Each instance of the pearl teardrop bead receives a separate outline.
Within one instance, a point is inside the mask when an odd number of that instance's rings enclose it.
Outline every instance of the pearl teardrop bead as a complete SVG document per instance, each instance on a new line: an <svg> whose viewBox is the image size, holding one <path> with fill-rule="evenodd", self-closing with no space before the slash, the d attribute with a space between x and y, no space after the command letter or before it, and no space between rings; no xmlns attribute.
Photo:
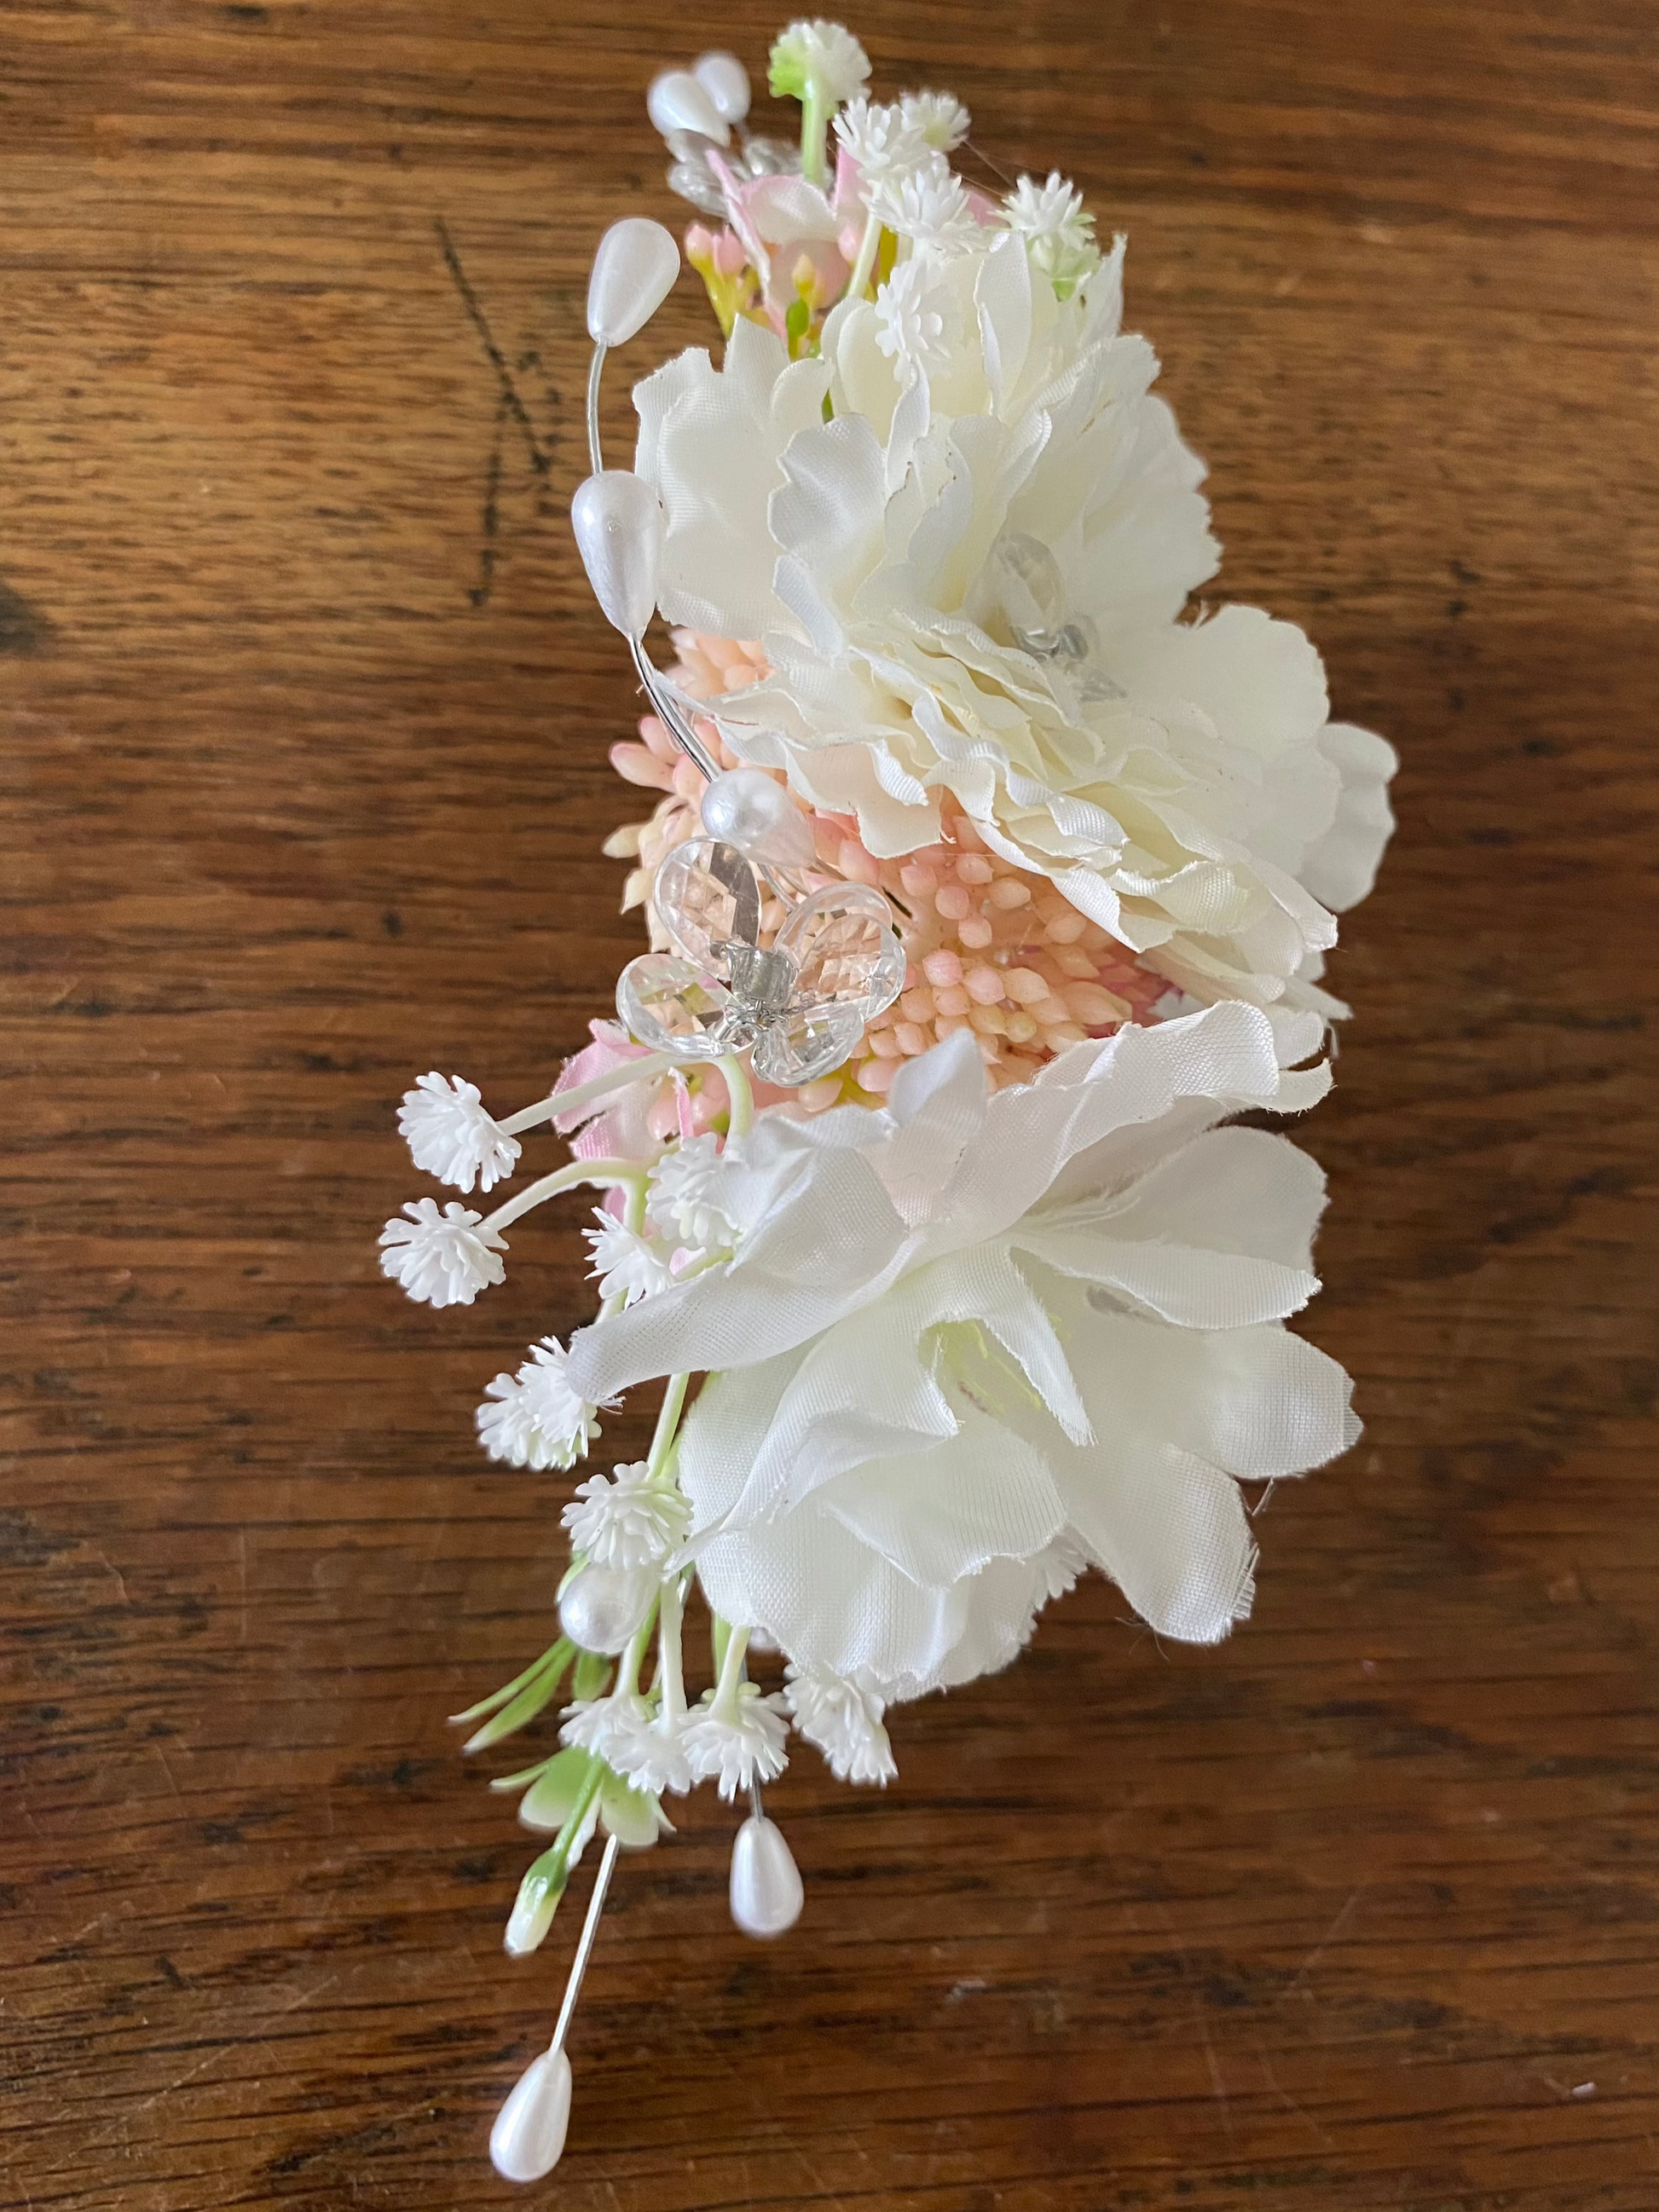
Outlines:
<svg viewBox="0 0 1659 2212"><path fill-rule="evenodd" d="M662 534L662 512L654 494L641 477L628 471L605 471L585 479L572 496L570 522L587 575L606 619L627 638L641 639L654 611Z"/></svg>
<svg viewBox="0 0 1659 2212"><path fill-rule="evenodd" d="M701 801L701 819L708 835L738 848L750 857L787 867L809 866L816 854L808 820L776 781L759 769L740 768L721 773L708 784Z"/></svg>
<svg viewBox="0 0 1659 2212"><path fill-rule="evenodd" d="M558 2163L565 2145L572 2096L571 2068L564 2051L542 2052L526 2069L501 2106L489 2135L489 2155L498 2174L512 2183L528 2183L544 2178Z"/></svg>
<svg viewBox="0 0 1659 2212"><path fill-rule="evenodd" d="M735 1838L731 1864L729 1895L732 1919L742 1932L758 1939L782 1935L798 1921L805 1902L801 1875L779 1827L762 1814L746 1819Z"/></svg>
<svg viewBox="0 0 1659 2212"><path fill-rule="evenodd" d="M592 342L615 347L631 338L655 313L676 280L680 268L679 247L665 226L644 217L628 217L611 225L603 236L594 258L586 301L586 327Z"/></svg>
<svg viewBox="0 0 1659 2212"><path fill-rule="evenodd" d="M582 1568L568 1585L560 1603L560 1619L564 1632L582 1650L611 1656L619 1655L627 1646L645 1620L658 1586L656 1578L644 1570L626 1571L590 1565Z"/></svg>
<svg viewBox="0 0 1659 2212"><path fill-rule="evenodd" d="M653 82L647 95L647 112L653 125L665 138L673 131L695 131L723 148L730 143L730 128L709 89L690 71L682 70L664 72Z"/></svg>
<svg viewBox="0 0 1659 2212"><path fill-rule="evenodd" d="M751 88L746 70L736 57L726 52L710 52L701 56L694 64L693 74L725 123L733 125L742 122L750 109Z"/></svg>

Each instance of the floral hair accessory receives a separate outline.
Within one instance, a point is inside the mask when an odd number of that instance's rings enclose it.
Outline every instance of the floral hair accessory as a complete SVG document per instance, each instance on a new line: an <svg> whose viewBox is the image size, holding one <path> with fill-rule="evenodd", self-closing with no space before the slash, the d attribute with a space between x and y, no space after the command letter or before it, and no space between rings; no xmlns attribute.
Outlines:
<svg viewBox="0 0 1659 2212"><path fill-rule="evenodd" d="M473 1083L433 1070L405 1095L398 1122L417 1166L467 1197L513 1180L530 1133L550 1127L572 1155L486 1212L423 1196L386 1226L382 1268L417 1300L465 1305L504 1279L512 1225L548 1198L592 1188L597 1317L539 1342L486 1386L476 1425L492 1461L548 1476L572 1548L550 1648L461 1718L482 1751L556 1709L556 1744L498 1782L541 1841L507 1919L507 1951L534 1953L591 1838L606 1838L552 2040L507 2098L489 2145L504 2177L535 2179L562 2156L572 2089L565 2041L617 1858L672 1832L664 1803L707 1782L744 1810L730 1862L732 1918L754 1937L782 1935L803 1911L804 1882L763 1794L786 1772L792 1729L844 1781L885 1787L897 1778L904 1702L1008 1664L1051 1599L1098 1571L1161 1635L1213 1644L1250 1612L1258 1557L1244 1492L1329 1462L1358 1435L1343 1371L1285 1326L1319 1288L1311 1255L1324 1179L1285 1136L1234 1119L1305 1112L1330 1085L1325 1034L1346 1011L1320 980L1342 913L1368 892L1391 828L1387 743L1330 716L1322 664L1299 629L1245 605L1187 612L1218 563L1198 463L1154 389L1156 357L1121 325L1123 252L1060 173L995 188L975 179L967 110L945 91L872 94L865 50L837 23L792 23L771 49L769 88L800 108L798 145L752 130L748 73L726 52L664 70L648 94L725 350L687 349L636 383L633 466L606 466L598 406L606 358L647 327L681 267L667 230L629 215L599 242L589 291L588 475L571 497L571 526L602 612L623 641L648 711L612 758L653 809L611 837L651 939L544 1099L498 1120ZM647 1456L573 1478L623 1396L661 1382ZM694 1585L712 1618L701 1683L684 1634Z"/></svg>

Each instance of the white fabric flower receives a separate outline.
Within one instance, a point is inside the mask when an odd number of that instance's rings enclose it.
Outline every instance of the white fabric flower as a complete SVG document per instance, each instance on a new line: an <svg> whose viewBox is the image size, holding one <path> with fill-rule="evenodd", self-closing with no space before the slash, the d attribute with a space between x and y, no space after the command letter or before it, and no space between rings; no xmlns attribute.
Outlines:
<svg viewBox="0 0 1659 2212"><path fill-rule="evenodd" d="M586 1401L568 1382L567 1352L557 1338L550 1336L533 1346L514 1376L501 1373L486 1388L486 1402L477 1409L476 1420L479 1439L490 1459L536 1470L568 1468L586 1454L590 1443L601 1434L597 1404Z"/></svg>
<svg viewBox="0 0 1659 2212"><path fill-rule="evenodd" d="M837 1109L810 1123L763 1116L733 1172L755 1177L770 1158L775 1200L729 1265L583 1330L572 1343L572 1375L593 1395L681 1369L711 1374L680 1436L679 1479L695 1510L693 1547L709 1603L736 1625L765 1624L795 1662L871 1678L890 1697L968 1679L1012 1657L1040 1607L1085 1557L1103 1569L1154 1628L1184 1641L1216 1641L1249 1609L1255 1552L1237 1483L1302 1473L1344 1450L1358 1432L1341 1369L1280 1325L1316 1288L1309 1248L1323 1197L1320 1170L1283 1137L1214 1124L1244 1108L1300 1111L1328 1087L1328 1070L1285 1071L1318 1043L1317 1016L1281 1022L1238 1002L1074 1048L1030 1083L990 1097L970 1033L904 1065L883 1109Z"/></svg>
<svg viewBox="0 0 1659 2212"><path fill-rule="evenodd" d="M794 21L776 38L769 55L769 88L775 97L790 96L804 100L809 93L829 106L851 100L868 81L871 63L857 39L841 24L823 19Z"/></svg>
<svg viewBox="0 0 1659 2212"><path fill-rule="evenodd" d="M505 1275L498 1254L508 1248L500 1232L483 1228L483 1217L452 1201L441 1212L434 1200L424 1198L404 1206L406 1220L395 1218L386 1223L380 1237L382 1273L399 1283L410 1297L437 1308L471 1304L481 1288L500 1285Z"/></svg>
<svg viewBox="0 0 1659 2212"><path fill-rule="evenodd" d="M903 94L900 104L903 120L920 133L928 145L938 152L949 154L966 140L971 120L968 107L952 94L923 91Z"/></svg>
<svg viewBox="0 0 1659 2212"><path fill-rule="evenodd" d="M617 1465L611 1478L598 1473L578 1486L574 1500L562 1510L562 1524L569 1533L573 1549L600 1566L624 1571L662 1568L684 1542L690 1516L689 1504L677 1490L653 1485L647 1462Z"/></svg>
<svg viewBox="0 0 1659 2212"><path fill-rule="evenodd" d="M595 1208L593 1216L599 1226L582 1232L590 1244L594 1262L589 1275L599 1279L602 1296L607 1299L619 1295L630 1302L656 1294L672 1282L672 1251L656 1240L642 1235L603 1208Z"/></svg>
<svg viewBox="0 0 1659 2212"><path fill-rule="evenodd" d="M927 263L916 258L896 266L878 295L875 306L878 325L877 344L883 353L915 371L935 367L949 356L943 343L945 321L936 302L933 272Z"/></svg>
<svg viewBox="0 0 1659 2212"><path fill-rule="evenodd" d="M835 118L835 135L858 168L866 192L884 180L908 176L928 165L933 156L927 140L896 105L872 105L864 96L854 100Z"/></svg>
<svg viewBox="0 0 1659 2212"><path fill-rule="evenodd" d="M823 1753L838 1780L885 1784L898 1771L883 1722L885 1704L867 1669L848 1678L822 1666L790 1664L782 1696L800 1734Z"/></svg>
<svg viewBox="0 0 1659 2212"><path fill-rule="evenodd" d="M476 1185L484 1193L511 1175L522 1151L519 1140L504 1132L483 1106L478 1087L459 1078L447 1079L432 1070L404 1095L398 1123L417 1168L466 1193Z"/></svg>
<svg viewBox="0 0 1659 2212"><path fill-rule="evenodd" d="M1054 884L1079 910L1200 1000L1312 1006L1304 963L1335 943L1334 916L1301 878L1340 823L1345 882L1364 880L1386 839L1385 809L1348 807L1356 778L1375 795L1377 769L1328 739L1323 666L1300 630L1243 605L1190 624L1177 618L1218 562L1197 462L1152 389L1158 362L1144 340L1121 332L1121 245L1068 300L1034 272L1023 234L980 228L974 251L901 263L877 301L842 301L826 319L820 359L791 362L774 334L740 320L718 374L704 352L685 353L638 386L638 471L659 495L665 520L659 604L667 619L721 635L759 639L772 674L718 703L721 735L743 758L781 770L811 806L854 815L870 852L895 858L938 839L941 793L951 791L993 851ZM1079 224L1055 203L1061 237Z"/></svg>
<svg viewBox="0 0 1659 2212"><path fill-rule="evenodd" d="M764 1693L754 1682L738 1682L732 1696L724 1699L714 1691L687 1717L680 1741L694 1778L717 1780L720 1796L729 1802L753 1784L772 1781L787 1767L787 1724L779 1711L779 1693Z"/></svg>
<svg viewBox="0 0 1659 2212"><path fill-rule="evenodd" d="M932 155L926 166L904 175L884 178L871 191L871 208L886 227L921 250L943 257L971 251L981 243L981 227L974 214L964 185L941 156Z"/></svg>
<svg viewBox="0 0 1659 2212"><path fill-rule="evenodd" d="M729 1187L721 1167L721 1139L714 1133L688 1139L663 1156L652 1170L647 1201L648 1218L665 1231L672 1231L680 1244L698 1254L729 1247L739 1232L722 1207L720 1194Z"/></svg>

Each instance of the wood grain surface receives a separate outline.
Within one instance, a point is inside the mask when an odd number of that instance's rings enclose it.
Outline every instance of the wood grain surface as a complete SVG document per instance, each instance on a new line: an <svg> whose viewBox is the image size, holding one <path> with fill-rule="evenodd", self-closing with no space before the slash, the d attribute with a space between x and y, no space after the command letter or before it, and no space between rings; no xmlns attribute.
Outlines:
<svg viewBox="0 0 1659 2212"><path fill-rule="evenodd" d="M605 759L637 709L613 638L580 585L563 510L584 471L579 410L587 258L600 228L629 211L678 220L641 94L655 65L709 42L759 67L775 18L744 0L702 19L660 0L10 0L0 18L0 695L3 695L5 1970L0 2205L205 2212L222 2205L399 2211L507 2203L483 2145L493 2112L550 2026L575 1915L532 1963L499 1947L513 1886L532 1849L442 1717L521 1666L548 1641L561 1484L484 1462L470 1439L479 1384L587 1299L574 1200L516 1244L507 1287L463 1311L434 1314L378 1276L380 1222L422 1187L394 1135L398 1095L416 1072L456 1068L507 1105L532 1097L638 947L601 837L637 810ZM1254 1622L1215 1652L1165 1650L1097 1580L1054 1609L1025 1660L896 1720L900 1781L884 1796L838 1786L809 1753L774 1802L806 1873L796 1934L746 1943L724 1903L728 1814L704 1796L665 1847L627 1860L573 2043L578 2087L569 2149L533 2201L563 2212L1652 2212L1659 2205L1653 1052L1658 25L1650 0L980 0L885 6L854 19L890 90L916 81L958 88L977 112L976 143L1003 167L1075 173L1103 221L1130 232L1130 319L1158 344L1228 546L1222 593L1307 624L1328 656L1337 711L1397 740L1402 828L1375 899L1352 918L1336 982L1358 1009L1306 1143L1334 1171L1310 1334L1355 1373L1367 1434L1343 1463L1279 1487ZM626 364L708 336L690 277Z"/></svg>

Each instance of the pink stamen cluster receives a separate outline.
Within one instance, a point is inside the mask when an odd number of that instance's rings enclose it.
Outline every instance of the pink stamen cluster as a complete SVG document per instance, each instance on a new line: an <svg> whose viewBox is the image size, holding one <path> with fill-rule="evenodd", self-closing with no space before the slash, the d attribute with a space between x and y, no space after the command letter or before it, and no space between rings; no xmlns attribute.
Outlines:
<svg viewBox="0 0 1659 2212"><path fill-rule="evenodd" d="M808 1113L845 1102L871 1103L888 1089L902 1062L964 1027L972 1030L994 1088L1031 1080L1046 1060L1086 1037L1109 1036L1125 1023L1146 1023L1168 981L1140 966L1133 953L1073 907L1047 878L1019 868L992 851L948 793L943 798L940 841L897 860L876 859L860 842L854 817L811 813L816 848L829 873L880 889L891 903L908 962L905 988L896 1003L871 1024L846 1068L794 1094ZM638 858L624 896L624 908L648 902L650 882L666 852L698 832L702 776L681 754L656 716L643 718L640 742L613 746L611 760L627 781L665 793L650 822L619 830L605 847L612 856ZM690 696L709 700L760 680L769 671L757 645L677 630L677 684ZM698 731L723 768L738 765L710 722Z"/></svg>

